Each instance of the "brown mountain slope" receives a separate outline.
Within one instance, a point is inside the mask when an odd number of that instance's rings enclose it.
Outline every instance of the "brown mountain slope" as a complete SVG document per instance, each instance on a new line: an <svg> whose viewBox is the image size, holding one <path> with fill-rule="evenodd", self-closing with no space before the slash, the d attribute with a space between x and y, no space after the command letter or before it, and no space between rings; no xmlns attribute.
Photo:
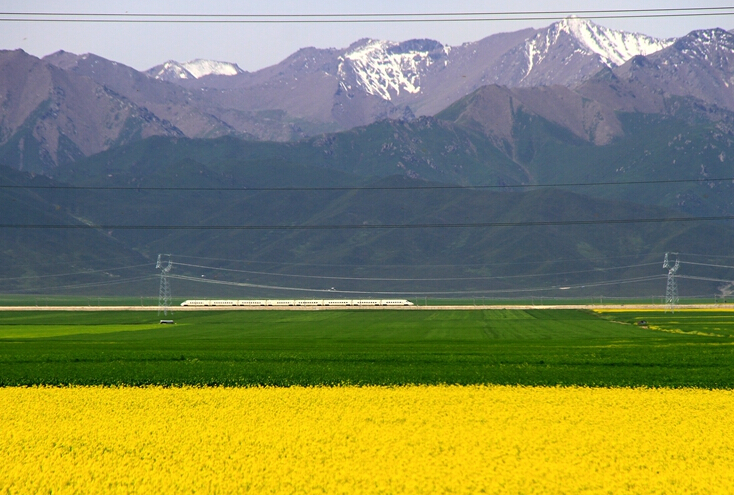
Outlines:
<svg viewBox="0 0 734 495"><path fill-rule="evenodd" d="M223 122L212 114L194 103L200 98L183 87L163 81L155 80L128 66L91 54L77 55L61 51L45 57L43 60L73 74L86 77L102 85L109 90L128 99L137 106L146 108L160 119L168 121L179 129L188 137L216 137L222 135L236 133L235 129Z"/></svg>
<svg viewBox="0 0 734 495"><path fill-rule="evenodd" d="M4 163L15 168L48 173L58 164L101 151L111 146L154 135L182 136L181 130L160 119L149 111L88 78L75 75L29 55L21 50L10 51L0 51L0 144L2 151L0 158Z"/></svg>
<svg viewBox="0 0 734 495"><path fill-rule="evenodd" d="M532 115L537 115L568 130L579 139L599 145L607 144L615 137L623 135L622 126L613 109L583 96L565 87L555 86L532 88L510 88L494 85L483 87L466 97L458 101L443 112L439 113L436 117L472 127L479 127L485 135L490 136L499 147L505 149L512 142L514 129L517 124L517 116L519 112Z"/></svg>

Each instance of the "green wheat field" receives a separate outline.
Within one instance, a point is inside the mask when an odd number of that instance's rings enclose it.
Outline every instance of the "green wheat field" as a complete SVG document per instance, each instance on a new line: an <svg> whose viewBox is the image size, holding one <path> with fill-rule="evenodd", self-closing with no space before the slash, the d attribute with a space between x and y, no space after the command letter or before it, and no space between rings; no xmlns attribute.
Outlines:
<svg viewBox="0 0 734 495"><path fill-rule="evenodd" d="M678 310L674 313L640 310L595 312L579 310L464 310L294 311L213 311L175 312L173 325L160 325L156 311L99 312L0 311L0 386L65 385L212 385L235 386L462 384L491 384L666 387L734 388L734 311Z"/></svg>

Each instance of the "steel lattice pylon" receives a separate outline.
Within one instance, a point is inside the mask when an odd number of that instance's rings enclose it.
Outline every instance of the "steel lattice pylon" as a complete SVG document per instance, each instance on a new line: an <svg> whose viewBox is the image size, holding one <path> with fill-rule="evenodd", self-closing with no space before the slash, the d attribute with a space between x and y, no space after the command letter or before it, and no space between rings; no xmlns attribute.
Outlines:
<svg viewBox="0 0 734 495"><path fill-rule="evenodd" d="M678 253L666 253L664 259L663 268L668 269L668 273L666 291L666 298L665 302L666 306L666 313L668 309L672 312L675 310L675 306L679 301L677 285L675 275L680 266L680 262L677 256ZM677 257L673 266L670 265L669 254L673 254Z"/></svg>
<svg viewBox="0 0 734 495"><path fill-rule="evenodd" d="M169 255L163 255L159 254L156 266L156 269L161 270L160 284L159 289L159 302L158 313L160 316L161 310L166 317L170 311L171 295L170 283L168 279L168 274L172 268L172 262ZM168 256L168 262L165 266L161 256Z"/></svg>

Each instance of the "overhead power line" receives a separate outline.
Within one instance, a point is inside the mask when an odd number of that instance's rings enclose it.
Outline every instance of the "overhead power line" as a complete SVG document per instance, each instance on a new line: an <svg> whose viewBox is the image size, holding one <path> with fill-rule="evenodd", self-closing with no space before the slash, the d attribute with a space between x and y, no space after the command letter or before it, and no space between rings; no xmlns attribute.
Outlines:
<svg viewBox="0 0 734 495"><path fill-rule="evenodd" d="M678 278L695 280L715 282L730 283L734 283L734 279L722 279L718 278L704 277L685 275L676 275Z"/></svg>
<svg viewBox="0 0 734 495"><path fill-rule="evenodd" d="M525 293L580 289L613 285L639 283L662 279L666 275L657 275L591 283L577 284L564 287L550 287L503 289L471 290L436 291L380 291L340 290L306 288L257 284L242 282L221 281L180 275L170 275L171 278L193 282L209 284L240 287L319 293L340 294L360 294L403 295L407 293L418 296L439 295L495 294Z"/></svg>
<svg viewBox="0 0 734 495"><path fill-rule="evenodd" d="M176 262L176 265L215 271L239 273L254 275L260 275L289 278L296 278L349 281L374 281L407 282L430 281L441 281L448 282L453 281L486 280L501 280L523 278L528 278L549 277L583 273L597 273L610 271L644 267L645 266L659 265L659 263L650 263L604 268L597 268L589 270L583 270L549 273L538 273L519 275L482 276L462 277L402 278L370 277L319 276L315 275L292 274L223 268L185 263L180 262Z"/></svg>
<svg viewBox="0 0 734 495"><path fill-rule="evenodd" d="M435 184L400 186L328 186L306 187L204 187L192 186L180 187L158 186L90 186L68 185L34 185L0 184L0 189L65 190L118 191L194 191L198 192L205 191L219 192L226 191L253 192L327 191L418 190L466 190L542 188L582 187L601 186L645 185L687 183L734 182L734 177L724 177L726 178L686 179L672 179L624 181L576 182L545 184L480 185L473 185Z"/></svg>
<svg viewBox="0 0 734 495"><path fill-rule="evenodd" d="M694 262L690 261L686 261L685 264L688 265L694 265L711 267L720 268L730 269L734 269L734 266L704 263Z"/></svg>
<svg viewBox="0 0 734 495"><path fill-rule="evenodd" d="M555 258L551 260L526 261L518 262L464 263L441 264L431 263L426 265L420 264L390 264L380 263L376 265L361 265L348 264L291 262L258 260L254 259L237 259L194 256L175 253L171 255L176 259L191 259L231 263L269 265L300 268L304 267L353 268L357 266L383 269L406 268L421 268L425 267L465 269L469 268L520 265L526 266L564 263L581 261L586 262L601 261L605 263L617 259L640 259L645 257L638 254L615 256L583 257L577 258ZM658 253L646 253L646 256L656 258L664 254ZM655 265L660 264L655 261Z"/></svg>
<svg viewBox="0 0 734 495"><path fill-rule="evenodd" d="M691 257L710 259L716 258L717 259L734 259L734 256L725 255L707 254L693 253L679 252L679 254L686 257L686 258ZM686 262L687 264L691 262Z"/></svg>
<svg viewBox="0 0 734 495"><path fill-rule="evenodd" d="M458 17L492 15L560 15L583 14L591 15L600 14L662 13L681 12L704 12L733 10L733 6L722 6L718 7L677 7L663 8L629 9L558 10L498 11L431 12L375 13L305 13L283 14L234 14L212 13L161 13L99 12L95 13L85 12L0 12L0 15L49 16L82 16L105 17L162 17L187 18L194 17L211 18L291 18L296 17L311 18L374 17Z"/></svg>
<svg viewBox="0 0 734 495"><path fill-rule="evenodd" d="M9 22L62 22L85 23L257 23L265 24L310 23L398 23L511 21L552 20L573 15L600 19L723 16L734 15L734 7L689 7L684 8L630 9L612 9L565 11L560 10L512 11L401 13L352 13L320 14L316 13L286 14L217 14L195 13L129 13L125 12L109 13L77 12L0 12L0 21Z"/></svg>
<svg viewBox="0 0 734 495"><path fill-rule="evenodd" d="M643 218L576 220L508 222L450 223L392 224L341 224L313 225L107 225L65 224L0 224L0 228L13 229L69 229L73 230L94 229L99 229L111 231L118 230L283 230L287 231L306 230L361 230L420 229L511 227L564 226L579 225L661 223L687 223L692 222L734 220L734 215L725 215L721 216Z"/></svg>

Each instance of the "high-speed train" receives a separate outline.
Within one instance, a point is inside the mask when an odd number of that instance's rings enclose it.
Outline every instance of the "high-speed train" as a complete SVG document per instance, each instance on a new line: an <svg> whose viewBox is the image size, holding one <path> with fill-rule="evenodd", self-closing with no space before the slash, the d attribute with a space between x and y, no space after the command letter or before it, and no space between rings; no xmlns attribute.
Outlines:
<svg viewBox="0 0 734 495"><path fill-rule="evenodd" d="M354 299L350 300L346 299L323 299L317 300L313 299L305 300L215 300L196 299L183 301L180 306L218 307L225 306L334 306L413 306L413 303L405 299Z"/></svg>

